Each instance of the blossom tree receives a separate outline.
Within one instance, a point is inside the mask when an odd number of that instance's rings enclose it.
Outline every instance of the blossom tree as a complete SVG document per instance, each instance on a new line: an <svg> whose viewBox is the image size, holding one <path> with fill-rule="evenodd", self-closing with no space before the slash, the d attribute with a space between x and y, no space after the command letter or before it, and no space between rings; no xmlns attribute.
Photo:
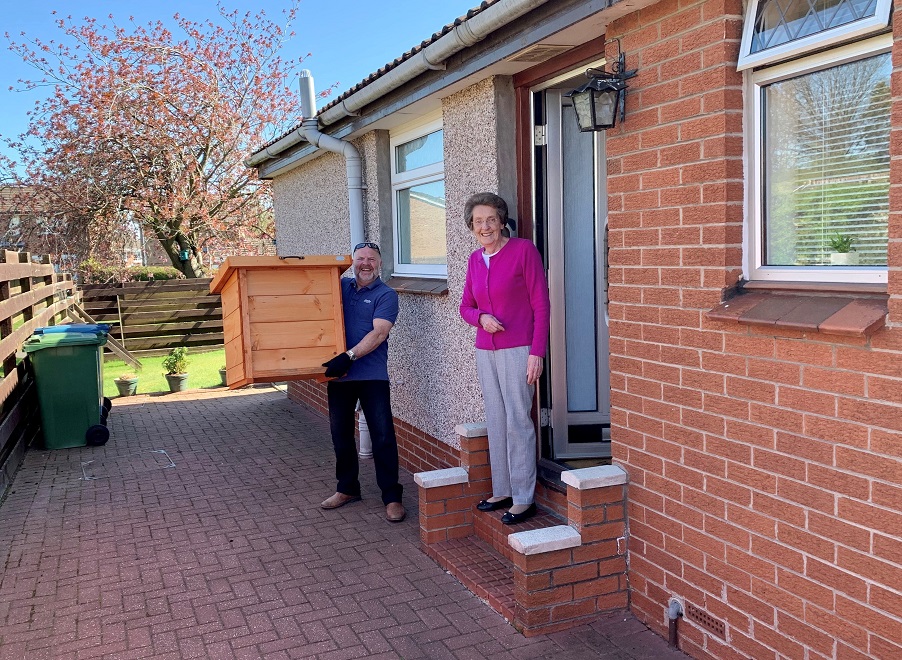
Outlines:
<svg viewBox="0 0 902 660"><path fill-rule="evenodd" d="M51 95L35 105L26 134L6 143L18 151L21 187L52 201L56 211L65 215L71 232L83 232L96 247L130 224L138 223L146 235L156 236L175 267L191 278L205 275L200 253L208 243L218 245L241 239L258 222L261 209L268 209L268 187L244 163L250 152L300 120L299 97L288 88L302 59L284 60L279 54L288 39L298 3L294 0L281 26L261 14L240 14L217 5L218 19L194 23L176 14L172 31L159 21L142 26L130 19L127 27L88 18L79 23L70 17L56 21L67 43L10 40L10 48L44 76L38 81L20 81L26 90L47 86Z"/></svg>

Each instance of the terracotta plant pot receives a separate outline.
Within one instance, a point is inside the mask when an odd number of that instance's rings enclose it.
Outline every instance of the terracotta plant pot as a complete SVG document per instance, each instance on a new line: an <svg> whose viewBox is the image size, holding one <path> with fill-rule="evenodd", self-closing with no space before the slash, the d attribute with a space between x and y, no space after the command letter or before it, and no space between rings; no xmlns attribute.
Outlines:
<svg viewBox="0 0 902 660"><path fill-rule="evenodd" d="M183 373L181 374L165 374L166 379L171 393L180 392L187 390L188 373Z"/></svg>
<svg viewBox="0 0 902 660"><path fill-rule="evenodd" d="M121 397L125 397L135 395L139 378L134 378L132 379L114 379L114 382Z"/></svg>

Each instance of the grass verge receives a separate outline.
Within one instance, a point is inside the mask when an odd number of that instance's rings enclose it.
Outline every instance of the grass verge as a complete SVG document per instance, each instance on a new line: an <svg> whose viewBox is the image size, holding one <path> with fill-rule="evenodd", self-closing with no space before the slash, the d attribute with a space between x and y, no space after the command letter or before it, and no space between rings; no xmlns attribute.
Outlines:
<svg viewBox="0 0 902 660"><path fill-rule="evenodd" d="M146 394L170 391L161 364L166 355L140 358L143 369L138 370L120 360L105 361L103 367L103 391L105 397L113 398L118 397L118 391L113 380L126 372L135 373L138 377L137 394ZM189 377L187 387L191 389L218 387L222 384L218 370L225 365L224 349L200 352L193 352L189 349L188 356L188 369Z"/></svg>

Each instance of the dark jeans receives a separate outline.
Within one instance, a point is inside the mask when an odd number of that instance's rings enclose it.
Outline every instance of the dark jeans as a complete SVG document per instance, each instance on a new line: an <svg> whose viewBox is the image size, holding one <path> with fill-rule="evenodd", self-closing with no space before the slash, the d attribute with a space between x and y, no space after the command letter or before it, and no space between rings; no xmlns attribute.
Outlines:
<svg viewBox="0 0 902 660"><path fill-rule="evenodd" d="M401 501L402 487L398 482L399 473L397 444L390 403L390 386L388 381L376 380L363 380L342 382L330 381L327 385L328 402L331 433L336 456L337 492L358 497L361 493L358 477L359 470L357 450L354 436L355 408L359 400L371 434L377 483L381 491L384 504Z"/></svg>

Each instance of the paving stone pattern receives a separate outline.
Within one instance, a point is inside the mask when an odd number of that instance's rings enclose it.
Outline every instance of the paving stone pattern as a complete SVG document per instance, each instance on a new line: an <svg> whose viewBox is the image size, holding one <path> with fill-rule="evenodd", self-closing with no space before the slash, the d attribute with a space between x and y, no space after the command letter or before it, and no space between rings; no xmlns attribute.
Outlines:
<svg viewBox="0 0 902 660"><path fill-rule="evenodd" d="M321 511L319 502L334 492L333 457L326 419L288 400L278 388L262 387L230 392L223 389L117 400L110 415L111 441L104 447L47 451L30 449L0 510L0 659L179 658L316 658L334 660L357 658L556 659L686 658L627 613L600 616L596 623L561 633L526 639L422 552L419 546L415 486L409 473L402 474L408 518L400 525L386 522L371 463L362 462L363 500L334 511Z"/></svg>

